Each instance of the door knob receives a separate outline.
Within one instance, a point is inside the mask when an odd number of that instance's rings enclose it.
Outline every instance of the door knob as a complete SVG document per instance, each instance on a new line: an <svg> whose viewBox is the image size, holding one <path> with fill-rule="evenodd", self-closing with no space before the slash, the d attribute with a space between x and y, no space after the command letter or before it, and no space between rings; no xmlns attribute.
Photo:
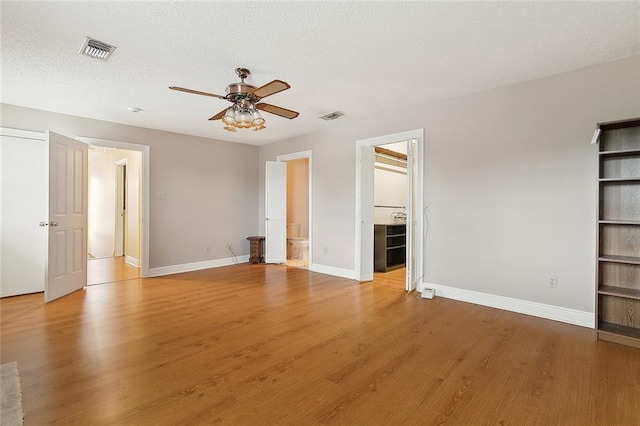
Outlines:
<svg viewBox="0 0 640 426"><path fill-rule="evenodd" d="M47 223L43 221L41 221L40 223L39 221L39 226L43 227L48 226L48 223Z"/></svg>
<svg viewBox="0 0 640 426"><path fill-rule="evenodd" d="M50 223L49 221L49 225L53 227L58 226L58 222L51 221Z"/></svg>

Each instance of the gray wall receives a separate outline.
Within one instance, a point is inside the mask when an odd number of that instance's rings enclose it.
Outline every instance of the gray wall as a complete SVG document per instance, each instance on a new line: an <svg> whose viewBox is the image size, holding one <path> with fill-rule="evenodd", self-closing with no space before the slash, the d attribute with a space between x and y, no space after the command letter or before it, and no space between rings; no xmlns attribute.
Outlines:
<svg viewBox="0 0 640 426"><path fill-rule="evenodd" d="M258 151L257 147L118 124L8 105L0 103L0 126L35 131L49 130L71 137L79 136L146 145L150 146L150 268L231 257L224 246L230 242L238 255L249 254L249 247L246 237L257 233L256 218L258 214ZM158 200L157 195L160 190L166 192L166 200ZM204 250L205 246L211 246L211 252L207 254Z"/></svg>
<svg viewBox="0 0 640 426"><path fill-rule="evenodd" d="M399 111L357 122L341 124L337 120L333 129L260 147L260 204L259 227L263 230L264 212L264 162L279 155L306 150L313 150L313 264L354 270L355 161L355 140L421 128L425 128L425 202L429 207L429 240L427 245L426 282L590 312L594 311L595 230L597 162L597 147L589 145L596 123L640 116L640 55L613 62L429 105L410 111ZM558 275L558 289L545 287L549 275Z"/></svg>

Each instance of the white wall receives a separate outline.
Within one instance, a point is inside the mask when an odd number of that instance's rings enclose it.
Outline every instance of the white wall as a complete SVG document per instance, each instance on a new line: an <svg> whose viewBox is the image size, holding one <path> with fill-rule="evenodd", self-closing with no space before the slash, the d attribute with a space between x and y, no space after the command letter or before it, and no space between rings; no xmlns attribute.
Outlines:
<svg viewBox="0 0 640 426"><path fill-rule="evenodd" d="M374 206L406 206L407 194L407 187L408 183L406 174L376 167L374 171ZM391 213L402 211L402 209L381 207L374 207L374 223L379 224L387 224L396 222ZM381 167L389 167L384 165L380 164Z"/></svg>
<svg viewBox="0 0 640 426"><path fill-rule="evenodd" d="M498 89L355 122L336 121L330 130L260 147L260 176L262 181L265 160L273 160L278 155L305 150L313 150L314 263L344 270L354 269L355 159L355 141L425 127L425 204L429 206L430 226L426 282L590 312L594 312L596 157L597 147L589 144L597 122L640 116L640 55ZM545 284L549 275L558 275L558 289L549 289ZM261 183L259 225L264 221L264 195Z"/></svg>
<svg viewBox="0 0 640 426"><path fill-rule="evenodd" d="M81 136L150 146L150 267L157 268L231 257L225 247L230 242L238 255L248 255L249 247L246 237L257 233L258 199L258 149L254 146L245 145L136 127L31 109L0 103L0 126L38 131L49 130L72 137ZM165 192L166 199L158 199L158 192ZM205 253L205 246L210 246L210 253Z"/></svg>

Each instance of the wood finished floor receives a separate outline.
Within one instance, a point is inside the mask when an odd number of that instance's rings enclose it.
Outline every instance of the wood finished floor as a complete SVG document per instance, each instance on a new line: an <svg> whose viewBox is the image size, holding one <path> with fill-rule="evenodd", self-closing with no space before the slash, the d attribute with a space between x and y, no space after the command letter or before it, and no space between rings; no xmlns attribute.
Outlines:
<svg viewBox="0 0 640 426"><path fill-rule="evenodd" d="M289 267L246 264L151 279L134 279L90 287L44 306L41 294L1 299L1 363L17 361L21 377L26 425L61 424L113 424L136 425L178 424L289 425L333 424L348 425L640 425L640 350L594 339L593 330L441 298L424 301L402 291L402 270L393 275L376 276L376 282L363 284Z"/></svg>
<svg viewBox="0 0 640 426"><path fill-rule="evenodd" d="M108 258L92 258L87 261L87 285L94 285L126 280L140 277L140 269L128 264L124 261L124 257L110 257Z"/></svg>

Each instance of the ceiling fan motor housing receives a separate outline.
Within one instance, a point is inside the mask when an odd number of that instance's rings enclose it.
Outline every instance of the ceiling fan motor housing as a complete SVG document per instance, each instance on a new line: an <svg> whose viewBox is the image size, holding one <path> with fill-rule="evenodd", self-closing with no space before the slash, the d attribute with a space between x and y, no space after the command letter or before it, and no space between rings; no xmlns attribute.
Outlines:
<svg viewBox="0 0 640 426"><path fill-rule="evenodd" d="M230 101L235 102L238 100L245 99L249 100L252 96L251 94L256 88L255 86L241 82L233 83L227 86L226 91L227 97Z"/></svg>

